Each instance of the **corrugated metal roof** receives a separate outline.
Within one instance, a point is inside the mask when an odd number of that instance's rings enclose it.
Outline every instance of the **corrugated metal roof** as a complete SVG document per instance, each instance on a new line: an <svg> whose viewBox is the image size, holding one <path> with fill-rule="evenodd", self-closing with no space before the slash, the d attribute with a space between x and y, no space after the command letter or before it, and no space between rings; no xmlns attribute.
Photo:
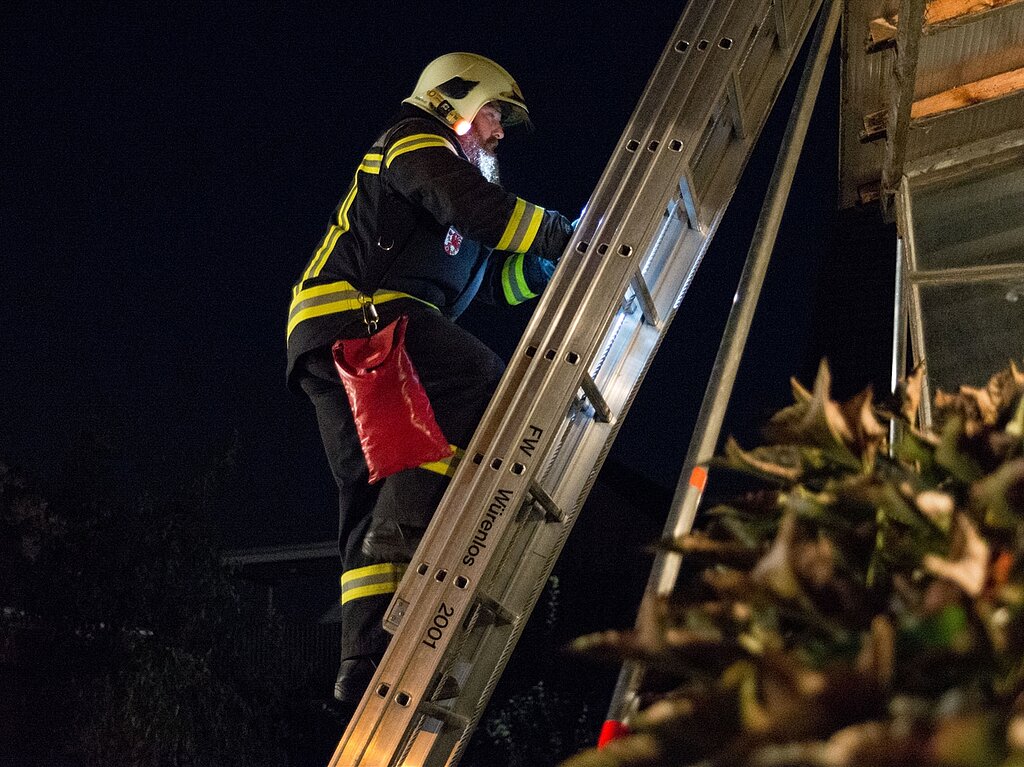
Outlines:
<svg viewBox="0 0 1024 767"><path fill-rule="evenodd" d="M915 89L915 99L936 94L962 84L978 80L1024 66L1024 4L1018 3L977 15L972 23L934 29L926 28L921 44Z"/></svg>
<svg viewBox="0 0 1024 767"><path fill-rule="evenodd" d="M880 17L892 18L898 10L898 0L849 0L844 9L840 181L840 203L844 208L861 201L861 189L878 183L884 154L884 140L861 144L865 116L887 109L887 82L895 56L893 48L867 53L869 22ZM915 101L959 86L1024 67L1024 0L1001 0L1006 4L926 27L921 38L914 92ZM1024 126L1024 92L1017 93L910 122L905 157L908 165L930 155Z"/></svg>

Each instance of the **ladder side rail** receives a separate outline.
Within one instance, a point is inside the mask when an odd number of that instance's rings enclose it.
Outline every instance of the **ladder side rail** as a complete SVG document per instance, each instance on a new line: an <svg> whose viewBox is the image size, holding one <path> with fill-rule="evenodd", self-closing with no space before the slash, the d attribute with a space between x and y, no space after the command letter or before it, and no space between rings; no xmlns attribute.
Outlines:
<svg viewBox="0 0 1024 767"><path fill-rule="evenodd" d="M480 631L474 641L465 643L460 649L460 657L472 661L487 658L484 662L468 663L469 670L462 682L466 692L455 700L452 709L462 727L445 727L433 748L440 757L428 765L448 764L447 754L460 754L495 688L549 576L578 512L578 508L558 522L548 523L538 520L509 546L505 566L515 565L510 578L505 578L500 591L494 590L502 605L511 608L515 614L515 620L506 626L491 626Z"/></svg>
<svg viewBox="0 0 1024 767"><path fill-rule="evenodd" d="M622 196L623 211L609 210L604 225L598 228L591 243L598 242L598 248L605 247L607 253L621 256L621 249L629 248L634 258L641 252L646 253L655 238L654 230L661 224L671 196L664 193L671 181L683 176L696 147L681 140L678 124L689 116L698 115L697 125L705 124L712 118L726 88L728 74L741 50L708 45L711 53L700 59L700 73L687 84L687 99L673 103L659 123L655 156L658 161L645 166L640 195ZM760 1L737 2L731 8L732 14L722 22L721 30L740 24L742 18L749 19L758 7L767 5L767 0ZM572 338L573 328L569 330L571 344L590 349L605 334L611 318L602 326L588 325L591 335L576 329L574 335L583 341ZM625 292L630 277L628 273L609 289L607 297L614 301ZM715 87L698 87L701 77L710 79ZM582 323L581 315L576 313L571 316L576 327ZM604 235L611 228L611 238Z"/></svg>
<svg viewBox="0 0 1024 767"><path fill-rule="evenodd" d="M648 145L658 124L650 117L661 115L666 100L679 97L680 80L683 87L691 88L704 58L693 42L708 25L716 23L715 19L729 9L734 1L700 4L692 3L687 5L662 54L649 81L621 135L618 144L597 185L580 224L580 230L588 230L600 211L607 211L615 198L622 195L622 180L629 169L645 157L639 149ZM539 306L535 316L541 313ZM530 336L529 329L524 337Z"/></svg>
<svg viewBox="0 0 1024 767"><path fill-rule="evenodd" d="M841 15L842 3L838 0L829 0L820 16L778 156L723 337L706 390L665 527L665 535L675 538L690 531L704 486L694 483L691 472L713 456L759 297L826 65ZM675 586L682 557L670 552L660 552L656 557L642 602L649 603L670 594ZM621 722L632 703L642 678L638 664L625 664L611 704L608 720Z"/></svg>

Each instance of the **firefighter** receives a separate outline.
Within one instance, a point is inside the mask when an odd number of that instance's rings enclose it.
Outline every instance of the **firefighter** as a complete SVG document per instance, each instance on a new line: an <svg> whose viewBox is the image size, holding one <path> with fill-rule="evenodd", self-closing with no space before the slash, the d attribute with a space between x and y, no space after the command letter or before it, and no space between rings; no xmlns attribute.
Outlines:
<svg viewBox="0 0 1024 767"><path fill-rule="evenodd" d="M339 546L341 557L342 648L334 696L344 706L355 707L371 678L390 637L381 626L384 611L502 374L503 362L479 340L453 322L475 296L515 305L536 297L546 285L574 227L565 217L511 194L499 185L495 149L509 126L528 123L528 111L519 87L507 71L491 60L475 54L453 53L438 57L424 69L411 96L404 100L399 115L364 155L323 236L293 289L287 328L288 381L293 388L301 388L314 405L324 448L339 491ZM408 316L405 345L453 455L371 483L349 403L330 352L335 340L357 338L384 327L402 315Z"/></svg>

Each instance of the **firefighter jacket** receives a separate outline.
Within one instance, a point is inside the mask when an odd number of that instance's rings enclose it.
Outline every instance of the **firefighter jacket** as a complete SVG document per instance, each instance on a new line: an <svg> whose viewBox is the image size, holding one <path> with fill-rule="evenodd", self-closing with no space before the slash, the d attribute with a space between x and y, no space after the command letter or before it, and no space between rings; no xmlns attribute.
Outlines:
<svg viewBox="0 0 1024 767"><path fill-rule="evenodd" d="M398 121L378 139L362 159L347 192L335 210L327 230L293 289L287 327L288 375L290 383L296 360L307 351L366 332L362 304L372 299L383 326L397 317L412 302L429 305L450 319L458 316L478 292L493 300L517 304L534 297L543 289L572 233L572 225L564 216L521 199L488 181L466 157L453 130L414 107L405 105Z"/></svg>

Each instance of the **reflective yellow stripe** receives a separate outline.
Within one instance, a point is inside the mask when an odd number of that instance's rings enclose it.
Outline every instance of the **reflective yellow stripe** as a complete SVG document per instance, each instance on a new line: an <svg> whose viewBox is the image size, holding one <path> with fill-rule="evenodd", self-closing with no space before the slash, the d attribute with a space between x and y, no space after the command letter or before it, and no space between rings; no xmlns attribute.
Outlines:
<svg viewBox="0 0 1024 767"><path fill-rule="evenodd" d="M318 264L322 269L321 258L325 261L332 251L343 230L335 224L332 224L325 235L319 247L310 261L302 277L303 281L310 278L312 274L319 271Z"/></svg>
<svg viewBox="0 0 1024 767"><path fill-rule="evenodd" d="M311 261L303 276L303 280L309 279L318 276L332 253L337 242L341 235L349 229L347 213L357 194L357 182L354 181L339 208L336 218L337 224L332 224L323 242Z"/></svg>
<svg viewBox="0 0 1024 767"><path fill-rule="evenodd" d="M526 280L524 270L525 254L519 253L506 259L502 269L502 288L506 301L511 305L517 305L539 295L531 290Z"/></svg>
<svg viewBox="0 0 1024 767"><path fill-rule="evenodd" d="M363 159L357 170L376 175L380 174L380 166L384 156L380 153L368 153Z"/></svg>
<svg viewBox="0 0 1024 767"><path fill-rule="evenodd" d="M358 295L359 291L350 283L346 281L338 281L309 287L300 289L295 295L300 301L325 295L333 292L344 291L349 291Z"/></svg>
<svg viewBox="0 0 1024 767"><path fill-rule="evenodd" d="M351 570L343 573L340 579L340 583L344 585L356 579L372 576L393 573L400 568L394 563L380 563Z"/></svg>
<svg viewBox="0 0 1024 767"><path fill-rule="evenodd" d="M513 274L514 262L522 258L522 254L517 254L506 259L502 268L502 280L501 278L503 292L506 302L511 305L516 305L523 302L525 298L517 293Z"/></svg>
<svg viewBox="0 0 1024 767"><path fill-rule="evenodd" d="M340 281L310 287L294 292L289 312L289 317L286 333L286 339L290 336L295 327L303 321L328 314L361 309L361 304L359 300L360 292L348 282ZM414 296L399 291L381 290L373 293L373 303L378 304L402 298L413 299L438 311L436 306Z"/></svg>
<svg viewBox="0 0 1024 767"><path fill-rule="evenodd" d="M337 216L337 225L341 228L342 232L348 231L350 227L350 222L348 218L348 213L355 199L358 189L357 182L354 182L350 192L339 208Z"/></svg>
<svg viewBox="0 0 1024 767"><path fill-rule="evenodd" d="M344 604L355 599L391 593L395 591L407 567L405 563L380 563L359 568L343 573L340 579L341 589L340 603Z"/></svg>
<svg viewBox="0 0 1024 767"><path fill-rule="evenodd" d="M514 278L520 292L528 299L536 297L538 293L533 292L530 288L526 279L524 270L525 256L521 254L515 261L513 268Z"/></svg>
<svg viewBox="0 0 1024 767"><path fill-rule="evenodd" d="M397 583L391 583L387 582L351 589L344 591L341 597L341 603L344 604L355 599L383 594L392 593L397 590Z"/></svg>
<svg viewBox="0 0 1024 767"><path fill-rule="evenodd" d="M517 198L515 206L505 230L502 235L496 247L497 250L507 250L510 243L518 228L523 216L527 204L522 198Z"/></svg>
<svg viewBox="0 0 1024 767"><path fill-rule="evenodd" d="M365 154L357 170L350 187L338 211L336 218L336 223L331 226L303 275L303 280L310 279L319 275L333 251L336 244L341 235L350 229L348 214L358 192L358 175L360 171L374 175L379 175L383 155L377 151Z"/></svg>
<svg viewBox="0 0 1024 767"><path fill-rule="evenodd" d="M522 241L510 249L516 252L526 253L532 245L542 222L545 209L535 205L529 225Z"/></svg>
<svg viewBox="0 0 1024 767"><path fill-rule="evenodd" d="M447 458L438 461L421 464L418 468L449 477L453 476L456 468L465 451L461 448L454 445L450 445L453 454Z"/></svg>
<svg viewBox="0 0 1024 767"><path fill-rule="evenodd" d="M394 159L407 152L430 147L443 147L456 154L457 150L447 141L437 134L416 134L400 139L393 144L386 154L384 164L389 168Z"/></svg>
<svg viewBox="0 0 1024 767"><path fill-rule="evenodd" d="M497 250L505 250L516 253L523 253L529 250L533 243L542 222L545 209L518 198L508 223L496 247Z"/></svg>

